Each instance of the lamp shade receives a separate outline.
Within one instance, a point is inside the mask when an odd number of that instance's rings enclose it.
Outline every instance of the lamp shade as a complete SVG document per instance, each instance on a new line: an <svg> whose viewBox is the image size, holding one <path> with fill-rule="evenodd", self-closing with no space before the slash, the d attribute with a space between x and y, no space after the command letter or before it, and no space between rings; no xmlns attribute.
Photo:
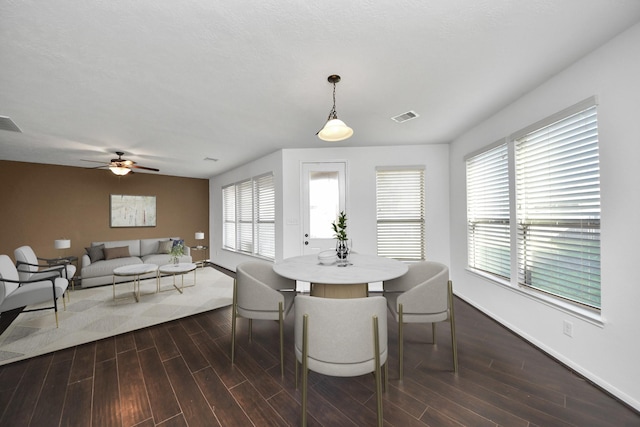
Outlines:
<svg viewBox="0 0 640 427"><path fill-rule="evenodd" d="M130 171L131 173L131 169L125 167L111 166L109 168L111 171L113 173L120 176L127 175Z"/></svg>
<svg viewBox="0 0 640 427"><path fill-rule="evenodd" d="M195 235L195 239L198 240L203 240L204 238L204 232L196 232Z"/></svg>
<svg viewBox="0 0 640 427"><path fill-rule="evenodd" d="M353 130L345 124L342 120L336 118L328 121L323 128L318 134L318 137L323 140L331 142L340 141L348 138L353 135Z"/></svg>
<svg viewBox="0 0 640 427"><path fill-rule="evenodd" d="M70 246L71 244L69 239L57 239L54 241L54 245L55 249L65 249L70 248Z"/></svg>

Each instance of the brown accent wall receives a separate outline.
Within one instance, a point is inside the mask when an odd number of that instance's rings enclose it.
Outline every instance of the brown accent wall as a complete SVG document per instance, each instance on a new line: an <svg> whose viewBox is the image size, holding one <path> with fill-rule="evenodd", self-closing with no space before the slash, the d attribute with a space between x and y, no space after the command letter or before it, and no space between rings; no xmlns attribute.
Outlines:
<svg viewBox="0 0 640 427"><path fill-rule="evenodd" d="M5 161L0 160L0 254L7 254L15 261L13 250L23 245L30 245L39 257L49 258L64 255L75 255L81 258L85 248L93 241L100 241L179 236L185 239L186 245L209 244L209 180L168 176L151 173L137 173L118 178L107 170ZM157 227L110 228L110 194L143 195L156 196ZM64 250L54 249L54 240L59 238L71 239L71 248ZM197 230L205 232L205 241L195 242L194 235Z"/></svg>

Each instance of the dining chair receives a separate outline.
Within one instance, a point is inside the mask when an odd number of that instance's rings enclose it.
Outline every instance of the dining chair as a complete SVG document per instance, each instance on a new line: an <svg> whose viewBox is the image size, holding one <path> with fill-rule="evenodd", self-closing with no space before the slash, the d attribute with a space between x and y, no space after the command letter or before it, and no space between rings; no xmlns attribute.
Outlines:
<svg viewBox="0 0 640 427"><path fill-rule="evenodd" d="M23 310L24 312L54 309L56 324L58 328L58 313L57 298L63 296L67 289L68 285L68 280L60 275L60 271L49 271L48 276L40 275L38 278L30 280L20 280L18 271L11 260L8 255L0 255L0 313L22 307L44 303L53 302L52 306L32 308Z"/></svg>
<svg viewBox="0 0 640 427"><path fill-rule="evenodd" d="M408 323L431 323L433 344L436 344L436 323L444 321L450 322L454 372L458 373L458 364L452 284L449 278L449 271L446 265L431 261L424 261L408 265L409 269L406 274L398 278L383 282L384 294L389 309L398 324L398 341L399 379L403 380L403 324Z"/></svg>
<svg viewBox="0 0 640 427"><path fill-rule="evenodd" d="M377 407L377 426L383 426L382 391L382 367L384 365L386 382L388 348L387 343L387 317L385 299L381 296L345 299L326 298L303 295L296 297L294 327L295 331L296 377L296 388L298 384L298 367L302 364L302 425L306 426L307 422L308 370L324 375L342 377L353 377L370 373L374 373Z"/></svg>
<svg viewBox="0 0 640 427"><path fill-rule="evenodd" d="M236 324L237 317L242 317L248 319L249 325L249 341L252 341L252 320L277 320L279 324L280 350L280 359L281 375L284 376L284 319L291 309L296 293L296 281L282 277L274 272L271 263L255 261L243 262L237 266L233 292L232 316L231 360L233 364L235 359Z"/></svg>

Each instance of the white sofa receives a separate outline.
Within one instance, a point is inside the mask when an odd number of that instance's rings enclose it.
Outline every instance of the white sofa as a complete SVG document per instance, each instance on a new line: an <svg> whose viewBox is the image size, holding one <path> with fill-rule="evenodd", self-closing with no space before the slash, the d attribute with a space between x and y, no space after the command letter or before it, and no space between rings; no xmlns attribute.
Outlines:
<svg viewBox="0 0 640 427"><path fill-rule="evenodd" d="M91 247L98 246L104 244L104 248L118 248L128 246L128 251L130 256L107 259L100 260L93 262L88 254L84 254L82 258L81 279L81 285L83 288L109 284L113 283L113 270L118 267L136 264L150 264L163 265L171 262L171 255L167 253L158 253L159 246L159 242L170 240L177 240L181 239L177 237L167 238L142 239L100 242L92 242ZM192 258L190 254L190 247L184 246L184 256L179 258L179 262L192 262ZM132 280L127 277L116 277L116 283Z"/></svg>

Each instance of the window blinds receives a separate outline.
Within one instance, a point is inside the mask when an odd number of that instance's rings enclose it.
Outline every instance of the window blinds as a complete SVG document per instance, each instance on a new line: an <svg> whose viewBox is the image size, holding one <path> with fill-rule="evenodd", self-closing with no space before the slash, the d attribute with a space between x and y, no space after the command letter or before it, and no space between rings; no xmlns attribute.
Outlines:
<svg viewBox="0 0 640 427"><path fill-rule="evenodd" d="M468 243L468 263L469 267L509 279L511 275L510 236L509 184L507 143L502 143L496 147L468 159L466 163L467 183L467 221Z"/></svg>
<svg viewBox="0 0 640 427"><path fill-rule="evenodd" d="M228 249L235 250L236 248L236 221L235 184L222 188L223 206L223 247Z"/></svg>
<svg viewBox="0 0 640 427"><path fill-rule="evenodd" d="M384 170L376 171L377 222L377 252L379 256L405 260L423 260L425 251L424 238L424 169Z"/></svg>
<svg viewBox="0 0 640 427"><path fill-rule="evenodd" d="M597 116L597 109L594 105L583 110L527 133L515 140L518 261L518 283L593 307L600 308L600 191Z"/></svg>
<svg viewBox="0 0 640 427"><path fill-rule="evenodd" d="M266 257L271 259L275 258L275 191L273 175L269 174L258 177L254 180L255 208L254 216L255 220L254 226L255 232L254 252L258 255Z"/></svg>
<svg viewBox="0 0 640 427"><path fill-rule="evenodd" d="M272 259L275 259L275 190L273 174L270 173L227 186L222 189L223 205L223 247L227 249Z"/></svg>

